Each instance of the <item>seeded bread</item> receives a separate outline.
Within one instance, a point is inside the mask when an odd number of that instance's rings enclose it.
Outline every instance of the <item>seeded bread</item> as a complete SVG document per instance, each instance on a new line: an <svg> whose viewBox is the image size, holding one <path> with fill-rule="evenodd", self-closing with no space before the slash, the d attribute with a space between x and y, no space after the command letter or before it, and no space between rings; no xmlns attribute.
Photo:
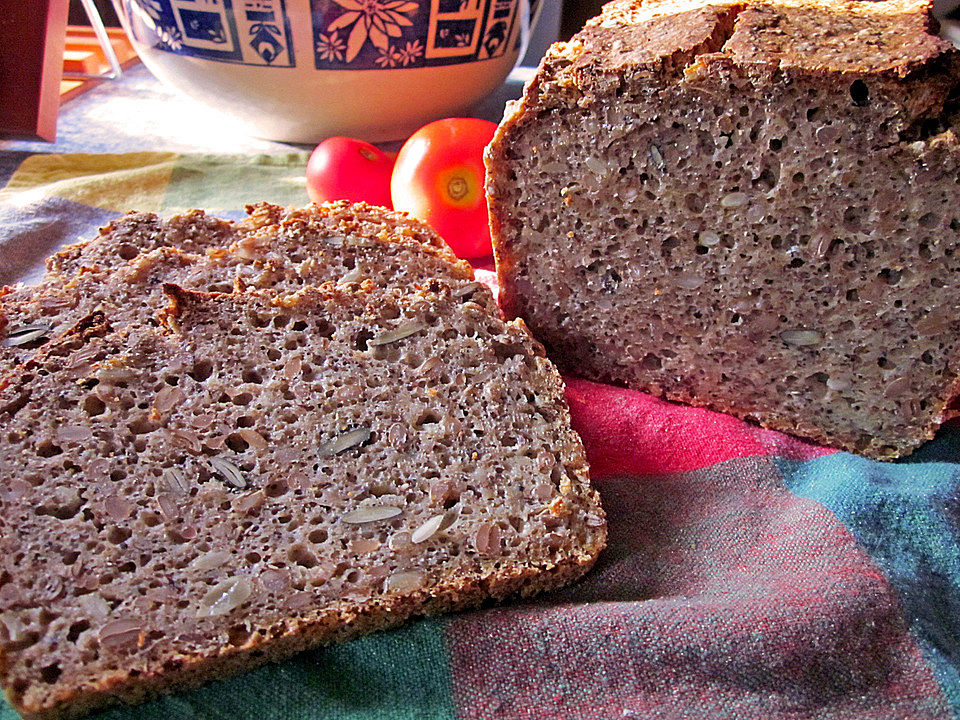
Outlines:
<svg viewBox="0 0 960 720"><path fill-rule="evenodd" d="M588 480L582 445L570 427L560 377L520 322L502 322L485 287L434 280L413 291L377 288L371 283L305 288L290 297L255 291L229 295L193 292L165 284L170 303L157 327L132 322L113 330L108 314L95 312L46 345L0 383L0 668L0 682L13 706L27 718L68 717L120 701L135 702L167 689L183 688L316 645L398 623L409 617L475 605L485 599L537 592L571 581L588 569L605 541L604 515Z"/></svg>
<svg viewBox="0 0 960 720"><path fill-rule="evenodd" d="M239 288L270 288L281 294L290 294L305 285L368 279L379 285L405 287L426 279L439 278L468 282L474 280L470 265L457 259L434 231L404 215L369 206L342 202L293 210L263 203L248 207L249 219L233 224L196 210L164 220L148 213L135 213L108 224L96 239L71 246L49 259L47 273L38 286L19 286L0 294L0 365L17 365L50 339L61 334L96 308L106 309L115 328L131 321L150 321L156 310L162 282L173 282L192 289L227 292Z"/></svg>
<svg viewBox="0 0 960 720"><path fill-rule="evenodd" d="M524 319L563 370L720 410L875 458L899 457L927 439L946 416L957 382L960 317L960 151L956 131L960 101L958 52L937 34L929 3L922 0L725 2L615 1L569 43L553 45L520 102L508 112L487 152L488 198L504 312Z"/></svg>

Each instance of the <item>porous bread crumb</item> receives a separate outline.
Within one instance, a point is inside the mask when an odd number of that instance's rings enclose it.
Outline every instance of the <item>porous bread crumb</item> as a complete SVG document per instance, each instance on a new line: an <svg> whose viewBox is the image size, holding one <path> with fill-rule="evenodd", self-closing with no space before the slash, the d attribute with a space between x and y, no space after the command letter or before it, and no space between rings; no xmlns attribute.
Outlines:
<svg viewBox="0 0 960 720"><path fill-rule="evenodd" d="M0 682L14 707L28 718L66 717L119 701L137 701L168 688L182 688L312 646L394 624L414 615L472 606L487 598L536 592L570 581L590 568L605 539L603 512L588 482L583 447L571 428L560 377L519 321L501 321L485 288L433 280L414 292L379 288L368 281L345 288L305 288L290 297L255 291L229 295L191 292L169 283L162 288L171 301L158 327L135 321L113 330L105 312L91 314L0 381L0 523L17 531L0 536Z"/></svg>
<svg viewBox="0 0 960 720"><path fill-rule="evenodd" d="M569 43L554 47L487 149L487 189L503 309L509 317L522 317L564 371L727 412L874 458L899 457L930 437L950 410L957 383L960 318L960 148L955 130L960 106L960 65L956 49L937 35L930 3L923 0L726 2L615 1Z"/></svg>

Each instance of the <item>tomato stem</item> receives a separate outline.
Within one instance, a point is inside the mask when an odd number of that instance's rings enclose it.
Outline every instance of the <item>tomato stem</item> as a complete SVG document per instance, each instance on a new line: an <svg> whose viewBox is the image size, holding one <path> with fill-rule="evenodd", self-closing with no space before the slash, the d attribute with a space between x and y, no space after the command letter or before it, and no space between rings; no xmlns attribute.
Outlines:
<svg viewBox="0 0 960 720"><path fill-rule="evenodd" d="M448 181L447 190L450 197L455 201L463 199L468 193L470 189L467 181L462 176L454 176Z"/></svg>

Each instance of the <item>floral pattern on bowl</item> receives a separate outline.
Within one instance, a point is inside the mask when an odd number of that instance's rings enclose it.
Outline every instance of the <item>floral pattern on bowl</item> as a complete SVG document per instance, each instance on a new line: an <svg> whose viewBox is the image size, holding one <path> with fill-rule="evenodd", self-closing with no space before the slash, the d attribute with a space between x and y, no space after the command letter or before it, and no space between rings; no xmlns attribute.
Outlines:
<svg viewBox="0 0 960 720"><path fill-rule="evenodd" d="M540 0L316 0L309 0L313 35L312 59L316 70L348 70L429 67L491 59L503 55L523 12L534 18ZM297 63L285 0L122 0L133 34L139 42L167 52L221 62L278 67L295 67ZM516 33L515 51L519 46L522 33Z"/></svg>
<svg viewBox="0 0 960 720"><path fill-rule="evenodd" d="M460 63L497 57L506 51L507 42L525 4L529 17L534 15L539 0L524 3L519 0L433 0L429 2L414 2L410 0L310 0L315 36L315 65L317 69L348 69L417 67Z"/></svg>
<svg viewBox="0 0 960 720"><path fill-rule="evenodd" d="M145 65L162 81L238 120L252 133L275 140L311 144L336 134L377 142L399 141L431 120L462 115L502 83L516 63L543 4L541 0L112 0L127 34Z"/></svg>

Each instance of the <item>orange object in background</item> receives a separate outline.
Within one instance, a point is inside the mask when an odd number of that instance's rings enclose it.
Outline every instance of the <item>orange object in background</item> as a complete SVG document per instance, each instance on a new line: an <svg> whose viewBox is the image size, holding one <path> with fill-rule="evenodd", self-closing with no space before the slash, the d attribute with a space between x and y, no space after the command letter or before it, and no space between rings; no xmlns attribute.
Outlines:
<svg viewBox="0 0 960 720"><path fill-rule="evenodd" d="M110 70L110 64L92 28L85 26L68 26L63 59L63 72L84 73L94 75L104 74ZM122 68L126 68L138 61L138 57L121 28L107 28L106 31L112 47ZM60 84L60 98L61 102L82 93L103 80L94 78L88 79L63 79Z"/></svg>

